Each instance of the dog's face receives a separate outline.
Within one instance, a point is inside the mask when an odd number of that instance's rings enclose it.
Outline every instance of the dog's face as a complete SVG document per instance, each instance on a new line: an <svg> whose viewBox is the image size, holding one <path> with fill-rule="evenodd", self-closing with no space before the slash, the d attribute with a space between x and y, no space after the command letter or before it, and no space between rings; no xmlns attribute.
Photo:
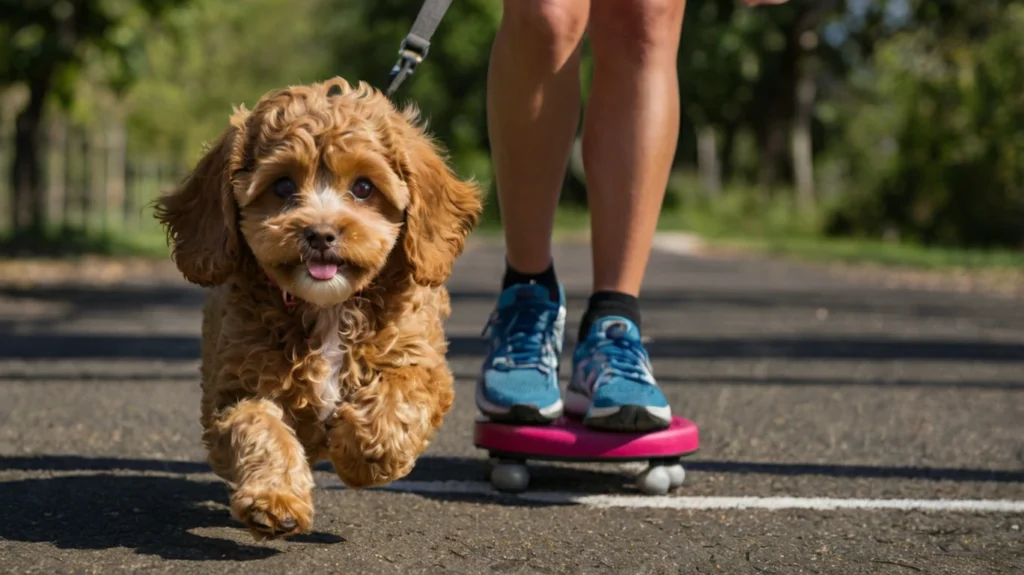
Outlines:
<svg viewBox="0 0 1024 575"><path fill-rule="evenodd" d="M481 202L477 186L457 178L445 163L438 150L416 124L415 112L398 112L384 96L364 85L354 88L336 78L325 83L270 92L249 111L239 110L231 119L230 126L179 188L157 202L157 216L168 229L177 265L189 281L206 287L222 283L236 273L247 248L269 278L297 297L318 306L336 305L371 283L392 257L407 269L414 281L425 286L443 284L479 217Z"/></svg>

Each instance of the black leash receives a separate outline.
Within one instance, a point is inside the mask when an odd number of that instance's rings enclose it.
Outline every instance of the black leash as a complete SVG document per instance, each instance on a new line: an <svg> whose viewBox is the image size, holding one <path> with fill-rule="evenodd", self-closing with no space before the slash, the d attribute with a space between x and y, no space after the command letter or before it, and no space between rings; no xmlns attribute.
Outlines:
<svg viewBox="0 0 1024 575"><path fill-rule="evenodd" d="M392 69L390 75L391 80L385 94L390 98L406 78L414 73L416 68L427 56L430 45L430 41L452 0L424 0L423 5L409 33L401 43L399 51L399 59Z"/></svg>

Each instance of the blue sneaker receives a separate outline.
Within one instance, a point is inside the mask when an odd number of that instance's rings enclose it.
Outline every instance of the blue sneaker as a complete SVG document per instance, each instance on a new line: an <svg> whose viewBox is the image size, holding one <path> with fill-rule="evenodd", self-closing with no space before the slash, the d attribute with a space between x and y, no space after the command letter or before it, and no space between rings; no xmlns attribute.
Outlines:
<svg viewBox="0 0 1024 575"><path fill-rule="evenodd" d="M521 424L542 424L549 423L562 416L563 406L558 379L559 357L562 351L566 311L564 290L559 285L559 302L552 302L545 287L534 284L517 284L509 287L501 293L495 309L483 334L489 339L489 350L475 394L478 409L491 420Z"/></svg>
<svg viewBox="0 0 1024 575"><path fill-rule="evenodd" d="M648 353L642 345L638 327L627 319L616 316L603 317L592 326L586 338L576 346L573 357L573 373L566 392L565 409L568 413L583 417L584 424L593 428L615 431L653 431L667 428L671 422L671 410L653 375Z"/></svg>

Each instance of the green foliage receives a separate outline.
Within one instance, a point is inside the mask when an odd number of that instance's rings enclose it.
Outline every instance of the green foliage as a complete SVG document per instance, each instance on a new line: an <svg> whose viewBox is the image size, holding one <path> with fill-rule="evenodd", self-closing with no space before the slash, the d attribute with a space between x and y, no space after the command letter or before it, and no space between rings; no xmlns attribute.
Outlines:
<svg viewBox="0 0 1024 575"><path fill-rule="evenodd" d="M225 129L233 107L244 104L250 107L266 92L287 85L323 80L331 66L329 50L331 39L321 28L321 15L329 9L324 0L248 0L244 2L209 1L197 2L170 14L161 22L167 33L147 44L146 57L149 74L134 86L126 101L130 110L129 137L138 151L184 155L189 162L198 156L202 143L212 140Z"/></svg>
<svg viewBox="0 0 1024 575"><path fill-rule="evenodd" d="M0 2L0 37L10 39L0 43L0 86L24 82L30 85L40 84L67 106L72 102L78 76L85 62L94 61L106 71L106 84L117 93L128 87L140 71L140 57L144 51L146 23L164 12L181 4L183 0L5 0Z"/></svg>
<svg viewBox="0 0 1024 575"><path fill-rule="evenodd" d="M64 258L94 254L114 256L143 256L163 259L170 256L166 235L163 230L153 228L141 231L89 231L79 228L45 229L41 232L32 230L0 234L0 255L7 257L15 256L40 257L59 257Z"/></svg>
<svg viewBox="0 0 1024 575"><path fill-rule="evenodd" d="M823 206L800 210L795 199L784 187L767 192L754 186L735 183L727 186L719 196L711 197L701 188L698 178L689 173L681 172L674 175L669 182L665 203L671 207L664 210L659 221L660 226L666 229L686 229L710 238L774 238L815 237L820 234L826 210Z"/></svg>
<svg viewBox="0 0 1024 575"><path fill-rule="evenodd" d="M830 221L829 230L834 233L878 236L886 233L929 244L987 246L1024 246L1024 98L1024 71L1019 64L1024 60L1024 7L1013 5L988 13L988 19L979 23L977 12L973 23L939 33L941 26L922 27L899 34L878 46L874 73L850 119L844 151L852 160L859 185ZM979 36L973 33L981 23L987 31Z"/></svg>
<svg viewBox="0 0 1024 575"><path fill-rule="evenodd" d="M688 7L681 43L678 64L681 91L685 105L684 112L695 125L707 123L722 125L740 122L755 101L755 84L765 79L771 80L786 47L786 29L795 11L788 7L767 11L755 11L744 8L737 3L723 0L694 3Z"/></svg>
<svg viewBox="0 0 1024 575"><path fill-rule="evenodd" d="M689 175L697 168L695 132L701 127L714 128L725 190L711 199L691 177L675 175L662 220L668 226L695 229L713 236L816 237L823 232L947 245L1024 246L1024 56L1024 8L1006 0L888 0L873 3L832 0L792 0L784 5L751 9L734 0L705 0L688 4L678 62L683 111L675 171ZM172 159L183 167L194 161L202 145L222 132L234 105L251 105L268 89L336 76L384 87L399 46L422 5L418 0L201 0L0 0L0 87L44 82L49 101L66 104L77 100L81 116L103 122L98 102L115 101L127 118L130 153ZM491 44L501 16L501 3L490 0L461 0L452 4L434 37L429 57L402 87L395 99L418 106L431 131L450 152L456 171L489 186L491 175L485 104L487 71ZM811 127L818 197L815 206L799 208L793 197L789 138L796 107L795 84L804 70L816 77L817 95ZM563 195L567 222L584 222L585 188L580 178L569 175ZM586 44L581 81L586 95L592 63ZM497 223L496 202L488 202L485 222Z"/></svg>
<svg viewBox="0 0 1024 575"><path fill-rule="evenodd" d="M1024 267L1024 253L1018 250L986 250L955 248L925 247L918 244L890 242L870 239L772 236L767 237L716 239L714 243L721 246L734 247L761 253L821 262L842 262L860 264L873 264L917 269L956 270L976 270L1007 272L1012 276Z"/></svg>
<svg viewBox="0 0 1024 575"><path fill-rule="evenodd" d="M213 0L195 3L168 16L162 24L171 33L148 44L147 57L150 74L136 85L130 95L132 139L141 146L162 152L186 150L189 155L197 153L201 143L215 137L225 127L233 105L251 105L268 89L340 76L353 83L363 81L384 88L400 44L416 16L420 4L393 0L254 0L242 3ZM500 14L500 4L483 0L464 0L452 5L434 38L427 61L402 86L395 100L418 106L435 136L449 149L458 172L488 182L490 175L485 116L486 63Z"/></svg>

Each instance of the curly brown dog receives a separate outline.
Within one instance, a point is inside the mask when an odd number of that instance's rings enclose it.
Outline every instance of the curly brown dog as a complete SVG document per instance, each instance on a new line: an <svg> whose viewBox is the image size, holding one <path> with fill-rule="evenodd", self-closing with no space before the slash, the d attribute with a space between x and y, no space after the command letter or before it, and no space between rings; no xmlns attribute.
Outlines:
<svg viewBox="0 0 1024 575"><path fill-rule="evenodd" d="M251 111L238 108L225 131L178 188L156 201L156 216L166 227L177 266L188 281L209 288L203 313L201 425L209 463L230 489L232 514L261 539L310 531L313 520L311 465L329 458L342 482L353 488L381 485L406 476L433 436L453 403L453 377L447 365L443 324L450 312L446 282L483 207L477 185L457 178L420 124L415 108L399 110L379 91L336 78L322 83L273 91L263 96Z"/></svg>

